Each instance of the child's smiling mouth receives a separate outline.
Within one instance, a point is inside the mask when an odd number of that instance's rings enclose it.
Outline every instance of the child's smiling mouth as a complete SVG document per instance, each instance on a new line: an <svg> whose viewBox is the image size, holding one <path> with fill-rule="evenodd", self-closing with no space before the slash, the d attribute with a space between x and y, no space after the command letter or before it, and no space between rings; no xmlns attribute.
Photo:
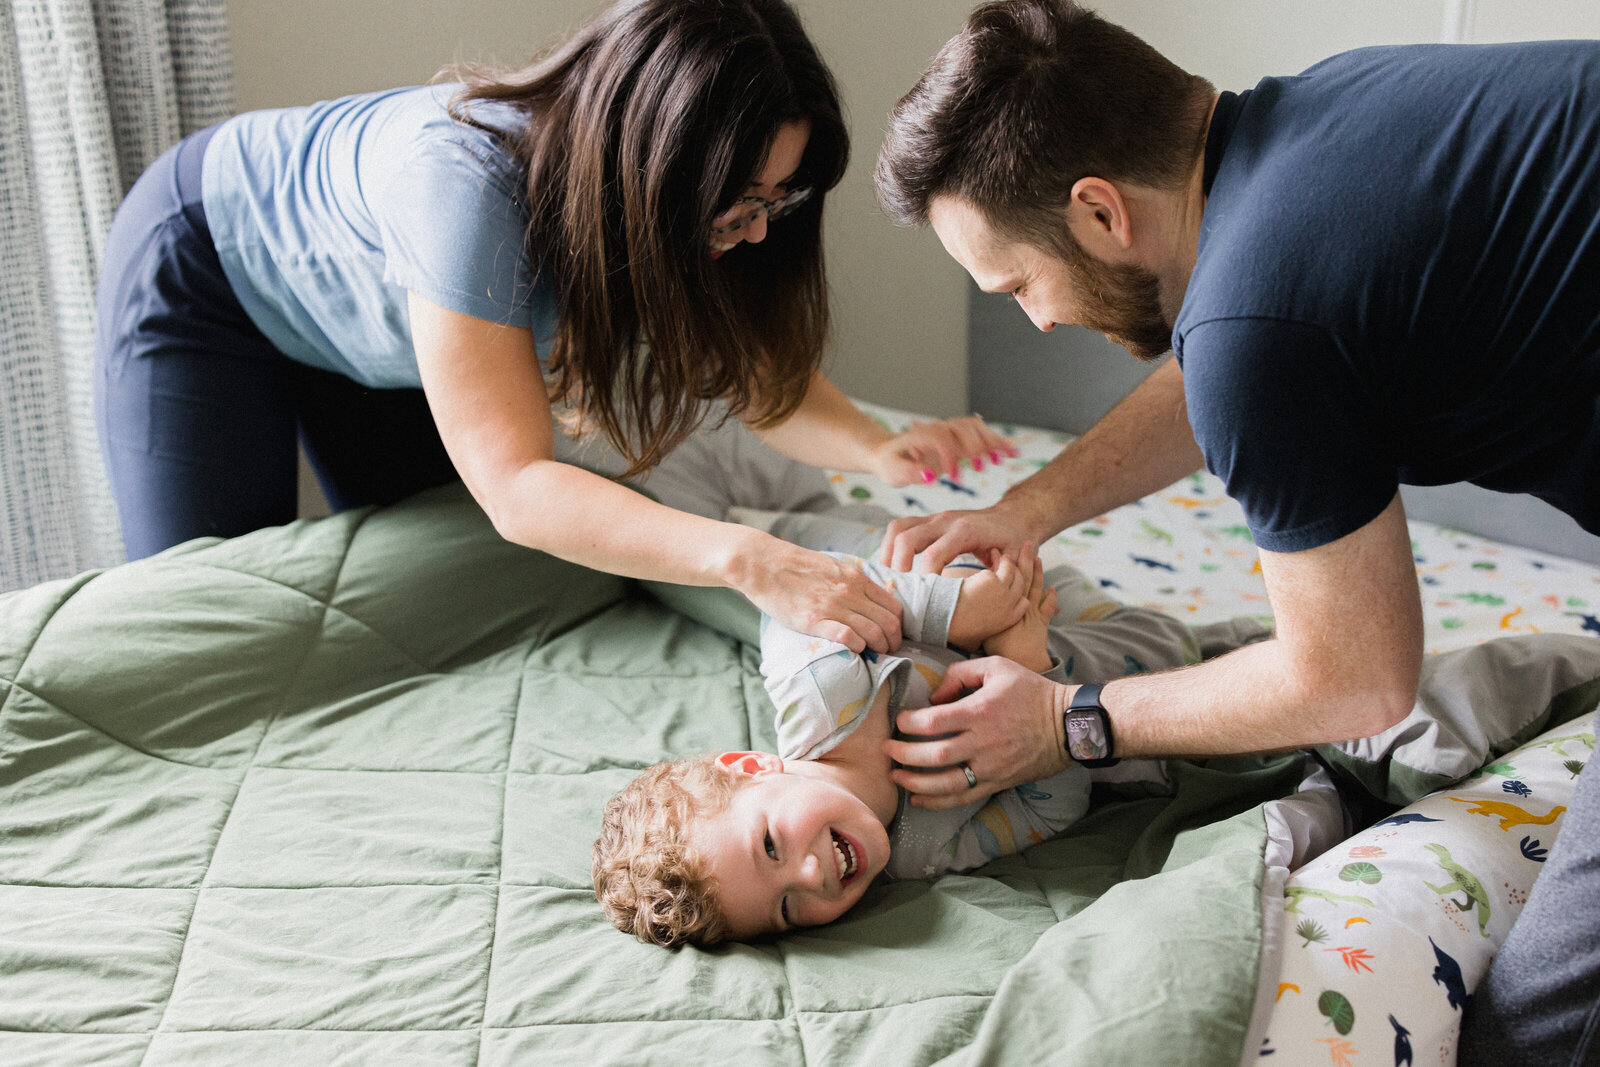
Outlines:
<svg viewBox="0 0 1600 1067"><path fill-rule="evenodd" d="M860 868L859 854L856 845L836 831L831 831L839 883L842 887L851 881Z"/></svg>

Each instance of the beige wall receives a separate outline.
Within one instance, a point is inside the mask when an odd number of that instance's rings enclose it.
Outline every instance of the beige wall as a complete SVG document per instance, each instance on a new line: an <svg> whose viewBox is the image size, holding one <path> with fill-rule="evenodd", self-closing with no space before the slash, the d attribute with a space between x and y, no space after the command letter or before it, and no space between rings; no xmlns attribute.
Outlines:
<svg viewBox="0 0 1600 1067"><path fill-rule="evenodd" d="M1090 7L1141 36L1186 69L1211 79L1219 89L1239 90L1253 86L1262 76L1296 72L1336 52L1369 45L1438 42L1445 39L1446 12L1461 6L1469 15L1466 41L1479 43L1569 37L1600 37L1600 4L1592 0L1423 0L1090 0Z"/></svg>
<svg viewBox="0 0 1600 1067"><path fill-rule="evenodd" d="M886 113L969 10L967 0L795 0L795 5L840 84L853 134L853 158L847 178L830 198L826 241L837 328L828 371L835 381L857 396L933 413L956 414L965 409L966 278L929 233L898 230L877 211L871 188L871 171ZM424 81L455 59L521 62L605 6L600 0L229 0L229 12L239 108L248 109L303 103L351 92Z"/></svg>
<svg viewBox="0 0 1600 1067"><path fill-rule="evenodd" d="M955 414L965 408L967 313L966 279L929 233L898 230L877 211L869 179L886 113L970 10L970 0L793 0L841 85L854 136L853 166L830 202L827 241L837 326L829 373L856 396L937 414ZM555 41L604 5L599 0L229 0L239 106L253 108L303 103L349 92L422 81L456 58L518 62ZM1244 89L1266 74L1297 70L1338 50L1370 44L1441 40L1448 0L1100 0L1094 6L1224 89ZM1600 37L1600 5L1591 0L1461 0L1472 11L1472 41L1567 36Z"/></svg>

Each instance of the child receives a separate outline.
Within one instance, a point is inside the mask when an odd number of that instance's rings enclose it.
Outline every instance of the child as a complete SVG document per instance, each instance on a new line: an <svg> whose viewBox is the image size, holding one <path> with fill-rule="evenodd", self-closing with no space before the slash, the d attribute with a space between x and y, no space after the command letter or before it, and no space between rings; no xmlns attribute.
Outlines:
<svg viewBox="0 0 1600 1067"><path fill-rule="evenodd" d="M1087 810L1090 772L1075 764L1046 780L1021 786L943 813L910 806L890 779L891 762L882 749L900 709L925 706L949 665L973 652L1005 656L1063 683L1105 680L1138 670L1175 668L1202 658L1195 632L1169 616L1108 602L1073 569L1055 568L1048 581L1037 558L1029 574L999 556L988 569L969 558L938 575L900 573L863 560L862 570L895 590L903 605L903 644L896 655L859 654L762 619L762 670L775 705L779 753L741 752L667 761L645 771L608 803L592 865L597 896L612 923L646 941L667 945L749 938L832 921L853 907L879 872L899 879L968 870L1060 833ZM1265 635L1265 629L1247 619L1216 627L1204 640L1230 646ZM1154 761L1127 761L1095 778L1162 778ZM1072 625L1050 626L1059 608Z"/></svg>

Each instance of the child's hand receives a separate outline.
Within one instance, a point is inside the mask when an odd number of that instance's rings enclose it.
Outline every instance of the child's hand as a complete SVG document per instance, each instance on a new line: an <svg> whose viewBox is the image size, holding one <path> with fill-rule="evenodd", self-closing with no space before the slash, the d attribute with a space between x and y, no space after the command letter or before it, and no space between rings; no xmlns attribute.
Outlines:
<svg viewBox="0 0 1600 1067"><path fill-rule="evenodd" d="M956 571L956 575L965 573L956 607L952 616L947 639L950 644L968 651L976 650L988 639L1006 630L1023 618L1027 605L1030 574L997 549L990 553L988 569ZM1032 558L1034 549L1030 543L1023 546L1023 558Z"/></svg>
<svg viewBox="0 0 1600 1067"><path fill-rule="evenodd" d="M1024 614L1014 625L983 642L982 647L985 653L1010 659L1031 670L1042 673L1050 669L1052 662L1048 648L1048 627L1057 607L1057 590L1044 583L1042 560L1034 556Z"/></svg>

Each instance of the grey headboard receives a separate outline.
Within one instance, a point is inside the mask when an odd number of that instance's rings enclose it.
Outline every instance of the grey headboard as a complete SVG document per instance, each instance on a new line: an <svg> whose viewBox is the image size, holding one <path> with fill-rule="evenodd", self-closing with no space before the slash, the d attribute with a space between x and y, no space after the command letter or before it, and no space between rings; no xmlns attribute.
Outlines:
<svg viewBox="0 0 1600 1067"><path fill-rule="evenodd" d="M973 288L969 300L969 408L991 421L1020 423L1081 434L1153 369L1090 330L1060 326L1048 334L1040 333L1011 302ZM1534 497L1498 493L1465 484L1436 487L1402 487L1407 515L1504 542L1600 564L1600 538L1586 532L1570 517Z"/></svg>

